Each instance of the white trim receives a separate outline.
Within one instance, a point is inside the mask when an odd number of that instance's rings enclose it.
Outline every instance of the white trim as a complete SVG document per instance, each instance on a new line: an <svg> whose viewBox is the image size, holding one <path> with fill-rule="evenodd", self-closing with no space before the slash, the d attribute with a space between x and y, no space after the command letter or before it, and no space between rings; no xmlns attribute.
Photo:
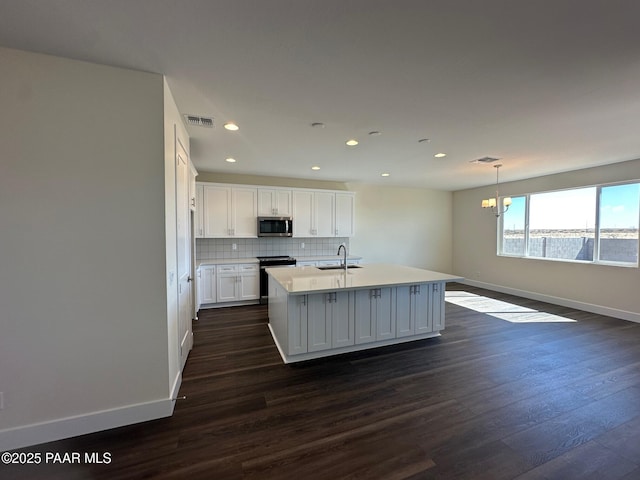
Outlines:
<svg viewBox="0 0 640 480"><path fill-rule="evenodd" d="M574 300L523 290L473 280L465 279L461 283L477 287L518 296L526 298L577 309L589 312L613 317L624 320L640 323L640 313L632 312L613 308L599 305L591 304Z"/></svg>
<svg viewBox="0 0 640 480"><path fill-rule="evenodd" d="M285 364L332 356L365 350L415 341L441 336L440 331L426 333L424 334L401 337L380 341L360 344L356 344L339 348L335 348L314 352L303 353L294 355L286 355L280 345L270 323L269 322L268 327L282 359Z"/></svg>
<svg viewBox="0 0 640 480"><path fill-rule="evenodd" d="M170 397L150 402L130 405L119 408L100 411L87 414L13 428L0 430L0 451L6 451L77 436L170 416L172 415L175 403Z"/></svg>
<svg viewBox="0 0 640 480"><path fill-rule="evenodd" d="M179 390L181 386L182 380L182 372L178 370L178 373L174 382L173 387L170 394L170 398L174 400L178 397Z"/></svg>

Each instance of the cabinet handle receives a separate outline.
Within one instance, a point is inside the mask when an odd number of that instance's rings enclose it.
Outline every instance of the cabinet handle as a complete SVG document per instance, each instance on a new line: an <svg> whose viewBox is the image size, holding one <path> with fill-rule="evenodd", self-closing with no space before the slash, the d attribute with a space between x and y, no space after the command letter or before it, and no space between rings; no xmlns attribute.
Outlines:
<svg viewBox="0 0 640 480"><path fill-rule="evenodd" d="M301 298L301 304L306 306L306 295L302 295Z"/></svg>

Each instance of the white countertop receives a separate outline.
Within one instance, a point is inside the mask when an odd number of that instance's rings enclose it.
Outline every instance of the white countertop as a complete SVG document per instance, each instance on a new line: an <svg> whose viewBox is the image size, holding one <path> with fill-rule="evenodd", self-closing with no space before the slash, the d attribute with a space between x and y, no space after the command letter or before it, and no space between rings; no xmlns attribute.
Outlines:
<svg viewBox="0 0 640 480"><path fill-rule="evenodd" d="M346 273L342 270L321 270L316 267L310 266L290 268L281 268L267 269L267 273L273 277L289 294L321 293L330 291L385 287L399 285L412 285L420 283L461 281L462 277L411 267L389 264L367 264L357 268L349 268Z"/></svg>

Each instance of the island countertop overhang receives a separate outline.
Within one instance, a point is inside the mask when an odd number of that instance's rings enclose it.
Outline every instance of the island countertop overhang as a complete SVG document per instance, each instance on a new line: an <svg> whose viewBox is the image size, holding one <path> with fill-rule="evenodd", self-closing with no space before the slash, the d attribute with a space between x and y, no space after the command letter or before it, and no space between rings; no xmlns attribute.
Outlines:
<svg viewBox="0 0 640 480"><path fill-rule="evenodd" d="M342 270L321 270L313 266L267 269L267 274L282 286L289 295L298 295L329 292L340 290L354 290L372 288L379 288L403 285L412 285L424 283L463 281L463 277L412 267L390 264L366 264L358 268L349 268L346 273Z"/></svg>

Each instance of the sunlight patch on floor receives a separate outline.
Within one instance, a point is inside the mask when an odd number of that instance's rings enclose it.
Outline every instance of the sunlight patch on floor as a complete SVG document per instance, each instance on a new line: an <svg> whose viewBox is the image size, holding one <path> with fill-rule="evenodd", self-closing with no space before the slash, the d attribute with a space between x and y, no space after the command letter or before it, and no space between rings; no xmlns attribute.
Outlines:
<svg viewBox="0 0 640 480"><path fill-rule="evenodd" d="M445 300L450 303L482 313L513 323L547 323L568 322L575 323L575 320L506 302L494 299L464 291L445 291Z"/></svg>

